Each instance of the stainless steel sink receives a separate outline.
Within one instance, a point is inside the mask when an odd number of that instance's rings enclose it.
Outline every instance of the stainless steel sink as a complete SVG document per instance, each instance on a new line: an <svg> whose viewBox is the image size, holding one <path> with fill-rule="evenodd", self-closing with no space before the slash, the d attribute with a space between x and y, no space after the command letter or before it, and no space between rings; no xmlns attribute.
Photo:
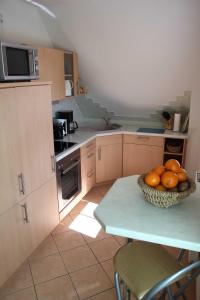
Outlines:
<svg viewBox="0 0 200 300"><path fill-rule="evenodd" d="M107 125L101 128L98 128L97 131L105 131L114 130L118 129L122 127L122 125L118 124L110 124L108 125Z"/></svg>

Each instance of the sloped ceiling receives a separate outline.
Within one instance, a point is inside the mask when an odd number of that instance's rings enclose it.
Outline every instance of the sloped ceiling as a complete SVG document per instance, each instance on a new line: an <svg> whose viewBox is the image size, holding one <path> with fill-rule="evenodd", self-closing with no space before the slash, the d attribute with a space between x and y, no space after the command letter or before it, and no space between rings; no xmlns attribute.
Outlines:
<svg viewBox="0 0 200 300"><path fill-rule="evenodd" d="M95 100L100 102L110 110L121 115L143 115L152 112L180 96L187 90L192 90L193 81L196 75L197 61L199 61L200 45L199 35L200 21L200 1L195 0L77 0L37 0L50 8L58 16L55 20L42 13L40 15L52 42L55 47L74 49L78 52L80 73L82 80Z"/></svg>
<svg viewBox="0 0 200 300"><path fill-rule="evenodd" d="M99 101L118 114L126 115L141 114L145 111L152 111L174 100L186 90L191 90L195 72L196 63L199 58L199 51L200 5L199 1L191 0L114 0L40 0L56 13L60 27L70 41L72 46L79 54L80 71L82 80L88 87L90 92ZM63 45L64 41L56 42Z"/></svg>

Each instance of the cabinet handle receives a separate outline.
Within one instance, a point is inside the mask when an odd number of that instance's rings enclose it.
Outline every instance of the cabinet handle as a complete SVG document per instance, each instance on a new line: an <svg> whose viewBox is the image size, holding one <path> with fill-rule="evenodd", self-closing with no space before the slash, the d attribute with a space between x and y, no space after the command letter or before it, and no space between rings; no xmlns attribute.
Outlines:
<svg viewBox="0 0 200 300"><path fill-rule="evenodd" d="M55 172L56 168L55 157L54 155L51 155L51 160L52 172Z"/></svg>
<svg viewBox="0 0 200 300"><path fill-rule="evenodd" d="M25 223L29 223L28 213L27 208L27 204L26 203L20 206L22 207L24 211L24 215L23 219Z"/></svg>
<svg viewBox="0 0 200 300"><path fill-rule="evenodd" d="M94 174L94 170L92 170L88 172L87 177L89 178L93 176Z"/></svg>
<svg viewBox="0 0 200 300"><path fill-rule="evenodd" d="M18 176L19 190L20 194L25 195L25 189L24 178L23 173L20 173Z"/></svg>
<svg viewBox="0 0 200 300"><path fill-rule="evenodd" d="M86 148L87 148L91 147L93 144L93 142L92 142L88 144L87 143Z"/></svg>
<svg viewBox="0 0 200 300"><path fill-rule="evenodd" d="M137 139L144 140L149 140L150 138L151 137L143 136L137 136Z"/></svg>
<svg viewBox="0 0 200 300"><path fill-rule="evenodd" d="M87 159L92 158L90 157L94 156L94 153L90 153L87 157Z"/></svg>
<svg viewBox="0 0 200 300"><path fill-rule="evenodd" d="M98 160L101 160L101 146L99 146L98 149Z"/></svg>

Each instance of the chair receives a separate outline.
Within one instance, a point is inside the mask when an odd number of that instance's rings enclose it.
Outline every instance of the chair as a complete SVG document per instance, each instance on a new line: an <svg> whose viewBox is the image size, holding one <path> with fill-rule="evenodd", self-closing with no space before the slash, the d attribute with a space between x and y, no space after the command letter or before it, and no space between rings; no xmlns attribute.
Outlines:
<svg viewBox="0 0 200 300"><path fill-rule="evenodd" d="M182 299L187 299L184 293L185 290L188 286L200 273L200 261L193 262L185 267L182 266L181 263L172 256L160 245L138 241L134 241L133 243L129 243L119 249L114 258L115 280L115 286L118 300L129 299L132 292L136 299L142 300L165 299L165 295L168 295L169 300L179 299L182 295ZM176 283L177 287L176 291L172 292L171 284ZM186 279L182 284L178 281L185 277ZM122 290L124 290L125 295L122 295ZM154 297L159 296L159 299Z"/></svg>

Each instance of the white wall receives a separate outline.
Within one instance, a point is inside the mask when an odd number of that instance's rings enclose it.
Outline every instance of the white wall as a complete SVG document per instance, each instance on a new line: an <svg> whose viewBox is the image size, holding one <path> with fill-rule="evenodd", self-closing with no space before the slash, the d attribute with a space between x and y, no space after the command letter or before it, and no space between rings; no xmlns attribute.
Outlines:
<svg viewBox="0 0 200 300"><path fill-rule="evenodd" d="M88 86L89 92L111 110L118 114L131 115L143 114L148 110L153 110L172 101L176 100L176 96L182 96L184 91L192 89L194 77L193 69L199 56L197 50L200 22L200 2L196 0L175 0L171 1L165 0L108 0L95 1L87 0L61 0L57 1L41 0L45 4L49 5L57 14L62 29L73 43L74 48L78 51L79 57L81 77Z"/></svg>
<svg viewBox="0 0 200 300"><path fill-rule="evenodd" d="M13 42L27 43L39 45L43 45L50 46L52 43L48 33L42 21L42 19L37 9L21 0L0 0L0 12L3 16L3 24L0 24L0 40L12 41Z"/></svg>

